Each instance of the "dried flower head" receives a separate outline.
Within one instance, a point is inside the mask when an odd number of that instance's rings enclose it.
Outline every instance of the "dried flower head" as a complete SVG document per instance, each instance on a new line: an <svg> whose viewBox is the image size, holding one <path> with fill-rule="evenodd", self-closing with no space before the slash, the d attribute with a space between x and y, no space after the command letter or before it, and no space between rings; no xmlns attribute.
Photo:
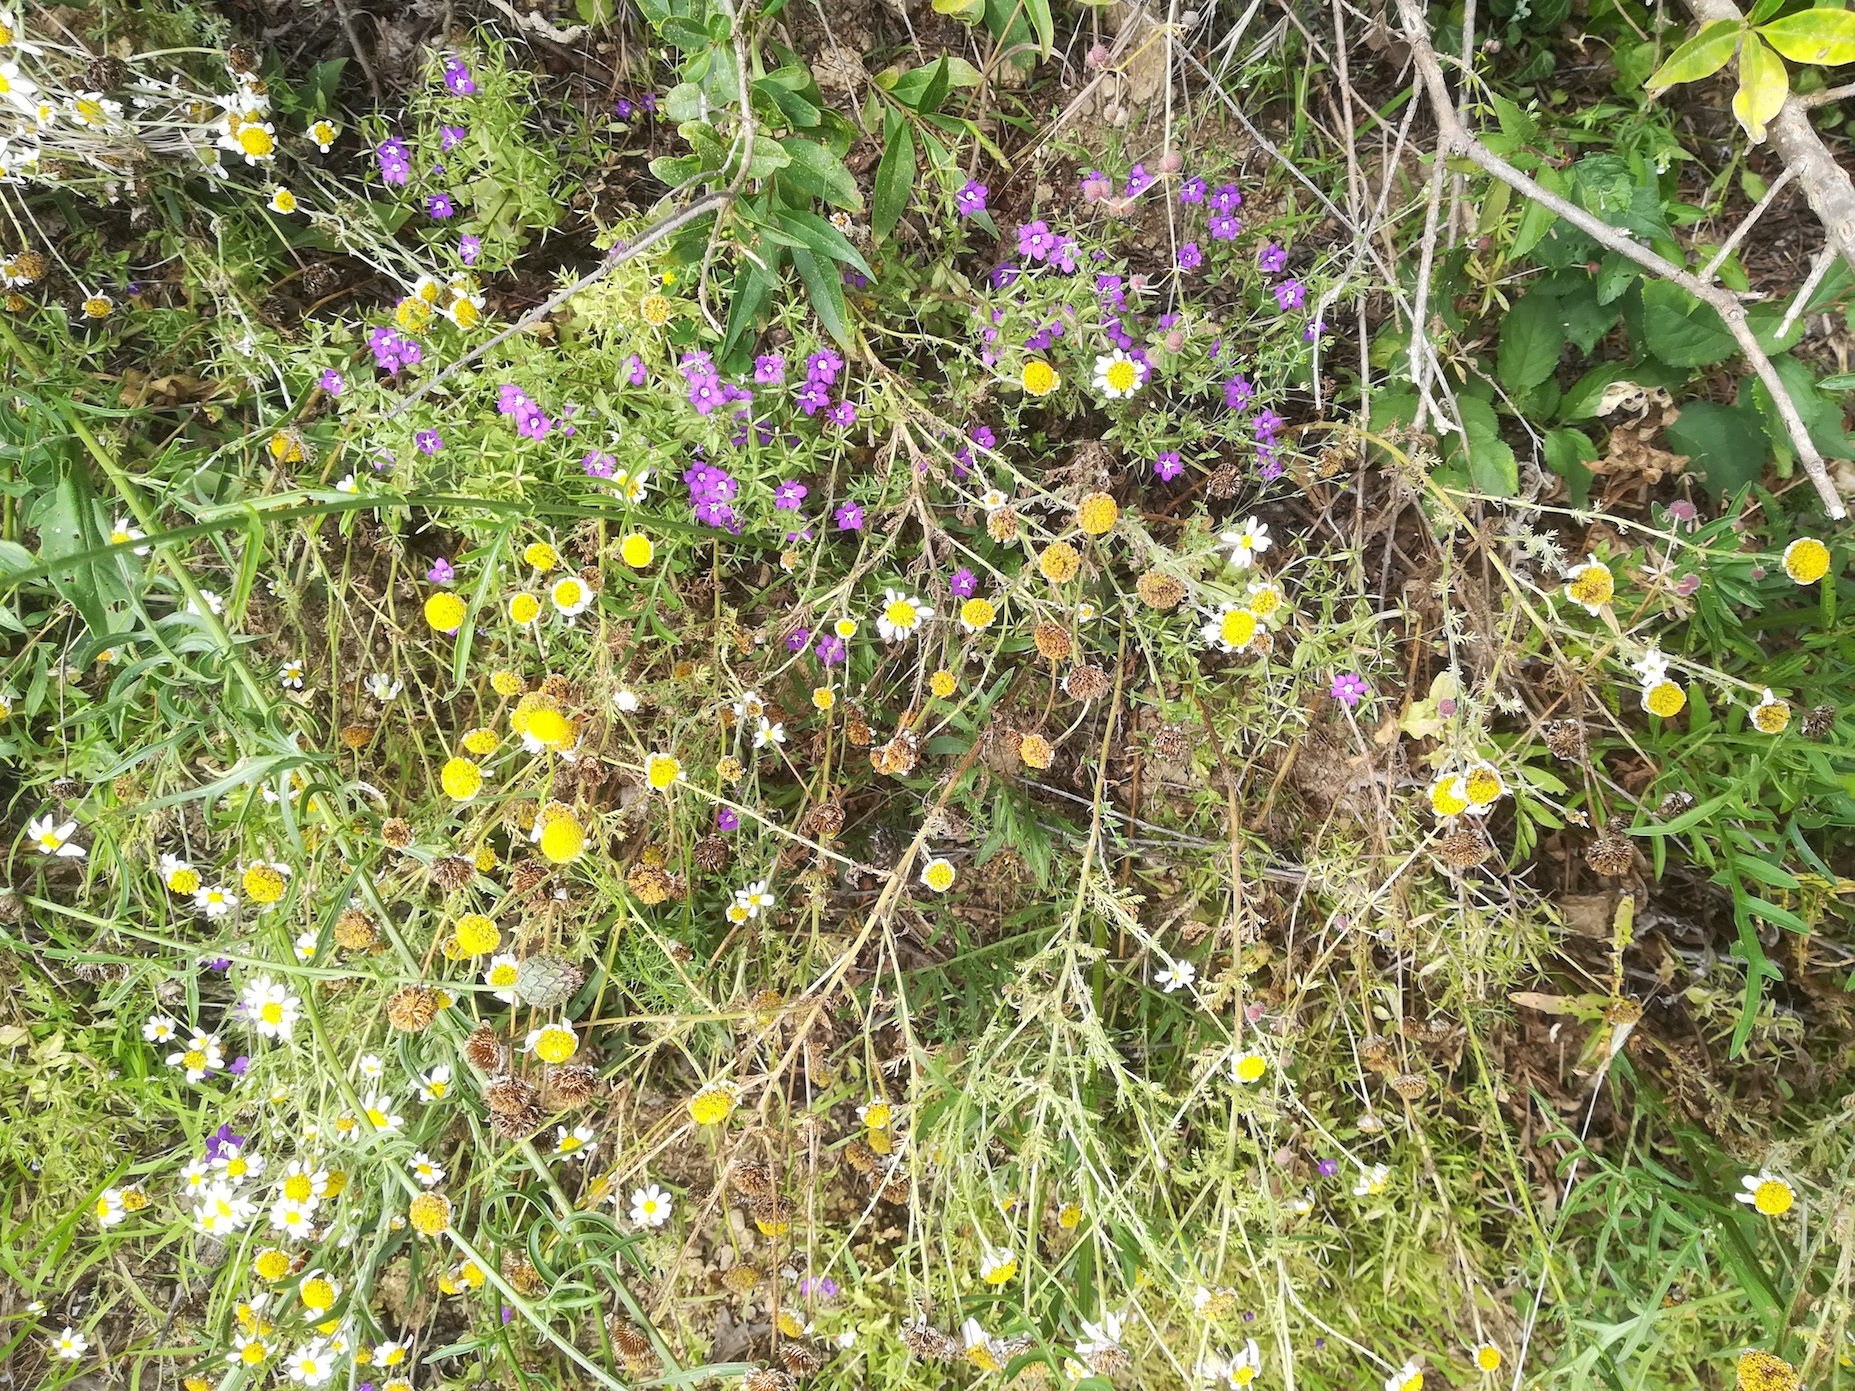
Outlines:
<svg viewBox="0 0 1855 1391"><path fill-rule="evenodd" d="M422 1032L428 1028L436 1016L439 1008L439 997L434 990L417 984L398 989L389 999L387 1005L387 1018L392 1027L402 1032L413 1033Z"/></svg>
<svg viewBox="0 0 1855 1391"><path fill-rule="evenodd" d="M479 1070L492 1073L496 1072L503 1066L505 1055L503 1045L494 1027L485 1023L474 1028L465 1041L464 1052L467 1061Z"/></svg>
<svg viewBox="0 0 1855 1391"><path fill-rule="evenodd" d="M530 1083L507 1074L494 1077L485 1085L483 1094L486 1105L492 1113L500 1115L519 1114L535 1107L538 1100L537 1091Z"/></svg>
<svg viewBox="0 0 1855 1391"><path fill-rule="evenodd" d="M338 946L348 951L361 952L371 951L378 945L379 935L371 918L364 912L357 909L348 909L341 913L334 924L333 937Z"/></svg>
<svg viewBox="0 0 1855 1391"><path fill-rule="evenodd" d="M1635 861L1635 848L1627 835L1607 833L1595 839L1585 850L1586 862L1595 873L1601 876L1614 878L1626 876L1632 871Z"/></svg>
<svg viewBox="0 0 1855 1391"><path fill-rule="evenodd" d="M1024 764L1033 769L1044 770L1049 768L1054 758L1054 748L1044 734L1032 732L1023 736L1019 748L1019 756Z"/></svg>
<svg viewBox="0 0 1855 1391"><path fill-rule="evenodd" d="M1045 577L1054 583L1064 583L1074 578L1080 571L1080 554L1070 542L1056 541L1044 549L1038 557L1038 567Z"/></svg>
<svg viewBox="0 0 1855 1391"><path fill-rule="evenodd" d="M380 831L382 841L388 846L397 850L404 850L414 842L414 832L410 823L405 819L395 817L384 822Z"/></svg>
<svg viewBox="0 0 1855 1391"><path fill-rule="evenodd" d="M1039 653L1045 658L1053 662L1066 661L1073 653L1073 641L1066 627L1053 622L1041 622L1033 629L1033 641Z"/></svg>

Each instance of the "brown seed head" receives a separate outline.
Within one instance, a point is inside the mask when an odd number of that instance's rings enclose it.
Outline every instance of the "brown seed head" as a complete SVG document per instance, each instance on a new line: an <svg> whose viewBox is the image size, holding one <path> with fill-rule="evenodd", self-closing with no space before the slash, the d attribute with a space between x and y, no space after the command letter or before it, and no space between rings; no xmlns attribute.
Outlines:
<svg viewBox="0 0 1855 1391"><path fill-rule="evenodd" d="M1150 570L1140 575L1136 582L1136 593L1143 603L1157 611L1168 611L1176 607L1186 597L1187 587L1182 581L1171 575L1155 570Z"/></svg>
<svg viewBox="0 0 1855 1391"><path fill-rule="evenodd" d="M378 944L378 933L372 920L366 913L356 909L348 909L339 915L333 929L333 937L338 946L348 951L365 952L373 950Z"/></svg>
<svg viewBox="0 0 1855 1391"><path fill-rule="evenodd" d="M727 837L716 834L705 836L697 841L692 850L692 858L698 867L707 873L720 873L726 871L733 863L733 851Z"/></svg>
<svg viewBox="0 0 1855 1391"><path fill-rule="evenodd" d="M361 725L347 725L340 730L339 738L342 745L351 750L359 750L365 747L371 742L374 732L372 727Z"/></svg>
<svg viewBox="0 0 1855 1391"><path fill-rule="evenodd" d="M1033 639L1038 652L1049 661L1058 662L1067 660L1073 654L1073 642L1066 628L1054 622L1038 623L1033 632Z"/></svg>
<svg viewBox="0 0 1855 1391"><path fill-rule="evenodd" d="M788 1372L797 1378L808 1375L822 1368L824 1359L810 1344L799 1342L787 1342L779 1347L777 1355Z"/></svg>
<svg viewBox="0 0 1855 1391"><path fill-rule="evenodd" d="M1585 854L1586 862L1594 872L1603 877L1618 878L1629 874L1634 867L1635 851L1630 839L1625 835L1607 833L1600 836L1587 847Z"/></svg>
<svg viewBox="0 0 1855 1391"><path fill-rule="evenodd" d="M504 1278L523 1296L532 1299L545 1295L548 1287L536 1268L526 1257L512 1251L504 1251L501 1261L501 1271Z"/></svg>
<svg viewBox="0 0 1855 1391"><path fill-rule="evenodd" d="M469 884L475 875L475 867L469 859L456 855L441 857L432 864L430 872L433 881L446 893L456 892Z"/></svg>
<svg viewBox="0 0 1855 1391"><path fill-rule="evenodd" d="M1576 761L1582 757L1585 749L1584 727L1581 721L1573 719L1564 719L1546 722L1542 727L1542 732L1550 752L1557 758L1564 761Z"/></svg>
<svg viewBox="0 0 1855 1391"><path fill-rule="evenodd" d="M499 1115L514 1115L523 1113L535 1107L537 1100L536 1088L524 1080L505 1074L493 1078L485 1085L483 1094L485 1103L492 1113Z"/></svg>
<svg viewBox="0 0 1855 1391"><path fill-rule="evenodd" d="M723 1285L737 1295L744 1296L750 1293L760 1282L761 1272L752 1264L740 1264L732 1267L721 1276Z"/></svg>
<svg viewBox="0 0 1855 1391"><path fill-rule="evenodd" d="M519 895L527 895L534 892L547 882L551 875L549 867L543 862L531 859L523 861L514 866L511 877L511 887L513 892Z"/></svg>
<svg viewBox="0 0 1855 1391"><path fill-rule="evenodd" d="M1072 698L1086 702L1102 698L1112 690L1112 683L1106 672L1091 663L1075 668L1065 679L1062 686Z"/></svg>
<svg viewBox="0 0 1855 1391"><path fill-rule="evenodd" d="M1453 869L1471 868L1484 862L1489 857L1490 847L1479 830L1465 828L1452 832L1443 838L1440 847L1440 856L1446 865Z"/></svg>
<svg viewBox="0 0 1855 1391"><path fill-rule="evenodd" d="M993 540L1002 543L1007 543L1016 538L1019 530L1020 518L1016 510L1010 507L1002 507L987 515L987 531Z"/></svg>
<svg viewBox="0 0 1855 1391"><path fill-rule="evenodd" d="M641 860L628 871L626 884L636 898L646 906L659 904L670 898L674 886L671 876L662 868L646 864Z"/></svg>
<svg viewBox="0 0 1855 1391"><path fill-rule="evenodd" d="M382 841L390 847L399 850L404 850L412 844L414 839L414 832L410 823L402 818L391 818L382 825L380 833Z"/></svg>
<svg viewBox="0 0 1855 1391"><path fill-rule="evenodd" d="M467 1037L464 1047L465 1057L471 1065L484 1072L494 1073L500 1070L504 1062L504 1048L496 1031L490 1024L479 1024Z"/></svg>
<svg viewBox="0 0 1855 1391"><path fill-rule="evenodd" d="M509 1113L497 1113L492 1115L492 1131L497 1138L507 1141L517 1141L528 1138L541 1128L544 1123L544 1116L539 1106L531 1106L519 1112Z"/></svg>
<svg viewBox="0 0 1855 1391"><path fill-rule="evenodd" d="M413 1033L422 1032L429 1027L438 1012L439 1002L436 992L426 987L415 985L401 988L388 999L387 1014L390 1025L402 1032Z"/></svg>
<svg viewBox="0 0 1855 1391"><path fill-rule="evenodd" d="M597 1092L599 1081L597 1072L593 1068L575 1065L551 1067L546 1076L547 1091L552 1104L561 1109L582 1107L593 1099Z"/></svg>
<svg viewBox="0 0 1855 1391"><path fill-rule="evenodd" d="M773 1368L760 1368L746 1375L740 1384L742 1391L796 1391L797 1384L794 1378L786 1372Z"/></svg>

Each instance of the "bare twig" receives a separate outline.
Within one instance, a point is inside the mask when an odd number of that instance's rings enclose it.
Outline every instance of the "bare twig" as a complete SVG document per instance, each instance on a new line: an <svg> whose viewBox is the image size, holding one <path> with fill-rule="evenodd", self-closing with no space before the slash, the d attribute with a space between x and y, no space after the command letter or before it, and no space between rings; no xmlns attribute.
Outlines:
<svg viewBox="0 0 1855 1391"><path fill-rule="evenodd" d="M1833 248L1825 247L1816 256L1809 276L1797 292L1777 332L1777 337L1781 339L1789 333L1798 317L1802 314L1836 258L1836 253Z"/></svg>
<svg viewBox="0 0 1855 1391"><path fill-rule="evenodd" d="M1729 236L1726 241L1699 274L1698 278L1708 284L1712 283L1719 267L1732 254L1775 199L1776 195L1795 177L1795 170L1787 166L1770 184L1766 193Z"/></svg>
<svg viewBox="0 0 1855 1391"><path fill-rule="evenodd" d="M1706 283L1635 241L1632 237L1549 191L1491 151L1465 129L1458 118L1439 61L1430 41L1427 22L1416 0L1399 0L1404 29L1439 128L1439 158L1452 154L1469 159L1485 171L1551 211L1598 242L1685 290L1718 314L1770 394L1796 452L1831 519L1845 519L1848 512L1788 392L1748 324L1743 304L1731 293ZM1701 0L1705 3L1726 3L1731 9L1730 0ZM1810 171L1801 174L1808 187Z"/></svg>
<svg viewBox="0 0 1855 1391"><path fill-rule="evenodd" d="M1810 94L1794 96L1792 99L1805 109L1812 109L1851 97L1855 97L1855 83L1846 85Z"/></svg>
<svg viewBox="0 0 1855 1391"><path fill-rule="evenodd" d="M576 25L566 29L557 28L537 12L520 13L504 0L489 0L490 4L504 15L520 29L525 29L561 45L572 44L590 32L587 25Z"/></svg>

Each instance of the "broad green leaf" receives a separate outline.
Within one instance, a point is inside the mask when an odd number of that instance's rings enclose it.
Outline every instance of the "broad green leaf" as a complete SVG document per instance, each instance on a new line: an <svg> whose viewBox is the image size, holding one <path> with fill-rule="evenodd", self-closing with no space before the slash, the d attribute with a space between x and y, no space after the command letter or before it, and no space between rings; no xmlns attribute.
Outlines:
<svg viewBox="0 0 1855 1391"><path fill-rule="evenodd" d="M890 234L910 201L917 172L917 163L913 133L908 120L892 113L894 127L885 133L885 149L875 176L870 227L878 237L885 237Z"/></svg>
<svg viewBox="0 0 1855 1391"><path fill-rule="evenodd" d="M1737 351L1737 343L1715 310L1695 300L1679 287L1662 281L1655 281L1643 286L1644 315L1643 338L1646 346L1662 362L1679 367L1707 366L1725 359Z"/></svg>
<svg viewBox="0 0 1855 1391"><path fill-rule="evenodd" d="M1543 441L1548 466L1565 481L1572 506L1581 508L1586 502L1594 475L1586 465L1600 457L1594 443L1583 431L1567 428L1546 430Z"/></svg>
<svg viewBox="0 0 1855 1391"><path fill-rule="evenodd" d="M1690 456L1689 472L1698 476L1708 492L1718 497L1732 494L1759 476L1766 462L1769 447L1754 410L1704 401L1685 405L1664 432L1670 450Z"/></svg>
<svg viewBox="0 0 1855 1391"><path fill-rule="evenodd" d="M863 200L853 177L840 159L824 146L814 141L798 137L788 137L778 142L790 159L783 176L814 196L852 212L863 211Z"/></svg>
<svg viewBox="0 0 1855 1391"><path fill-rule="evenodd" d="M1022 0L1023 8L1028 16L1037 36L1040 56L1047 60L1052 52L1054 36L1054 24L1050 0Z"/></svg>
<svg viewBox="0 0 1855 1391"><path fill-rule="evenodd" d="M783 83L769 78L761 78L753 84L753 90L773 105L796 128L808 129L818 124L821 116L820 109Z"/></svg>
<svg viewBox="0 0 1855 1391"><path fill-rule="evenodd" d="M846 323L841 276L835 264L828 260L821 265L816 255L806 249L792 249L791 254L794 264L807 288L812 306L824 327L841 346L849 348L851 344Z"/></svg>
<svg viewBox="0 0 1855 1391"><path fill-rule="evenodd" d="M1761 143L1765 140L1766 125L1780 110L1789 92L1788 73L1775 53L1756 38L1748 35L1741 48L1739 63L1740 84L1732 104L1734 114L1753 143Z"/></svg>
<svg viewBox="0 0 1855 1391"><path fill-rule="evenodd" d="M1731 57L1739 41L1741 26L1730 20L1717 20L1703 27L1699 33L1676 49L1644 85L1651 95L1656 95L1670 86L1707 77L1723 68Z"/></svg>
<svg viewBox="0 0 1855 1391"><path fill-rule="evenodd" d="M1524 392L1538 385L1554 373L1565 341L1558 304L1552 297L1531 292L1515 304L1503 320L1500 326L1497 369L1502 384L1511 392Z"/></svg>
<svg viewBox="0 0 1855 1391"><path fill-rule="evenodd" d="M1540 203L1528 202L1520 218L1509 253L1517 257L1529 254L1557 221L1557 215ZM1567 181L1559 171L1543 167L1537 174L1537 181L1550 192L1562 196L1568 192Z"/></svg>
<svg viewBox="0 0 1855 1391"><path fill-rule="evenodd" d="M1777 52L1794 61L1833 67L1855 61L1855 13L1844 9L1812 8L1781 18L1763 26L1757 31Z"/></svg>
<svg viewBox="0 0 1855 1391"><path fill-rule="evenodd" d="M1564 422L1596 417L1606 391L1611 385L1630 376L1628 363L1606 362L1593 366L1563 395L1558 412L1559 419Z"/></svg>
<svg viewBox="0 0 1855 1391"><path fill-rule="evenodd" d="M816 254L845 263L867 278L874 279L876 275L864 259L838 229L817 214L802 210L782 210L775 215L779 225L790 235L800 238Z"/></svg>
<svg viewBox="0 0 1855 1391"><path fill-rule="evenodd" d="M985 16L985 0L932 0L932 8L936 13L948 16L965 23L976 24Z"/></svg>

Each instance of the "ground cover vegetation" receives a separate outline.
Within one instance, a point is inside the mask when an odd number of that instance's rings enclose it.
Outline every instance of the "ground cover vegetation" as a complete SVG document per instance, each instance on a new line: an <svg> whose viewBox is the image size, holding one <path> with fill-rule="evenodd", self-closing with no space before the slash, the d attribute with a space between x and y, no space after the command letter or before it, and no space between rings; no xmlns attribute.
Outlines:
<svg viewBox="0 0 1855 1391"><path fill-rule="evenodd" d="M0 8L0 771L8 839L0 939L0 1378L28 1387L825 1387L1727 1388L1840 1385L1851 1358L1855 627L1844 498L1855 491L1843 64L1855 64L1855 19L1834 4L1519 0L1422 5L682 0L405 5L337 3Z"/></svg>

